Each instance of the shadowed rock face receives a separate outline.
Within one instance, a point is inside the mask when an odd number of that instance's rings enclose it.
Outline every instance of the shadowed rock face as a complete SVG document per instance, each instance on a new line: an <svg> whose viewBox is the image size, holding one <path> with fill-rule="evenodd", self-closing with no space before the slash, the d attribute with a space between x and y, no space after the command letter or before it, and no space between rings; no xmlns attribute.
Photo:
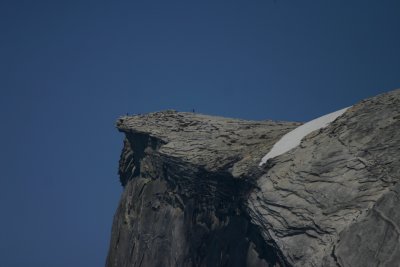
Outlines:
<svg viewBox="0 0 400 267"><path fill-rule="evenodd" d="M251 224L243 205L253 185L253 177L259 176L258 164L260 159L282 135L298 126L300 123L276 122L269 121L253 122L170 111L165 111L141 116L123 117L117 121L117 128L125 134L124 147L122 151L119 168L121 183L125 188L114 220L110 250L106 266L279 266L277 257L263 240L258 229Z"/></svg>
<svg viewBox="0 0 400 267"><path fill-rule="evenodd" d="M352 107L326 128L312 133L304 138L300 146L269 161L262 167L257 166L261 159L283 135L297 127L300 123L266 121L256 122L169 111L119 118L117 128L125 134L124 147L121 154L119 172L124 191L114 219L110 248L106 266L292 266L400 266L400 202L398 181L400 177L400 89L362 102Z"/></svg>

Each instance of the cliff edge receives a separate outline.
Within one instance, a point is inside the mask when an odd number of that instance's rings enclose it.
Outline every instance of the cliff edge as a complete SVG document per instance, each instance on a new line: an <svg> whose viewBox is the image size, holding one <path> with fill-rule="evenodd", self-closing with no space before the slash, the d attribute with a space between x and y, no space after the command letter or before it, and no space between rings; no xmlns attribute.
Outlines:
<svg viewBox="0 0 400 267"><path fill-rule="evenodd" d="M400 186L398 182L400 178L400 89L362 101L351 107L326 127L313 132L304 137L298 146L269 160L266 164L260 166L260 161L283 136L302 124L291 122L263 121L247 121L189 113L168 111L118 118L117 129L126 134L119 164L120 180L124 190L114 218L110 247L106 263L107 267L138 266L323 266L400 266Z"/></svg>

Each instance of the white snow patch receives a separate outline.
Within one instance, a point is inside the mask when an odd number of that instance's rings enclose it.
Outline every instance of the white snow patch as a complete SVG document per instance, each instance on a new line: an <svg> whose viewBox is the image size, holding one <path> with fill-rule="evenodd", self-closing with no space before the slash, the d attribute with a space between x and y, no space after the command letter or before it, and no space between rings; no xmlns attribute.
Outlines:
<svg viewBox="0 0 400 267"><path fill-rule="evenodd" d="M326 127L338 117L344 113L349 107L342 109L337 111L320 117L306 123L296 128L283 136L279 141L275 143L271 150L263 157L259 165L260 166L266 163L268 159L273 158L282 154L298 146L303 138L310 133L316 130Z"/></svg>

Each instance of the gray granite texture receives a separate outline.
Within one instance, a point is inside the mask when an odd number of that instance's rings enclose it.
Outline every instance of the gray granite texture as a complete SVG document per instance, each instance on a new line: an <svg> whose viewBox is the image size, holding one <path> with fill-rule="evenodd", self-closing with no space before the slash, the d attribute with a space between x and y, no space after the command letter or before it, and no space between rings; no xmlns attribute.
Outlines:
<svg viewBox="0 0 400 267"><path fill-rule="evenodd" d="M166 111L118 118L117 128L126 135L118 168L124 190L114 218L109 252L106 267L145 266L237 266L260 267L309 266L400 266L400 188L398 183L400 176L400 89L355 104L326 128L314 132L305 137L299 146L258 166L261 159L284 134L298 127L301 123L272 121L248 121L174 111Z"/></svg>

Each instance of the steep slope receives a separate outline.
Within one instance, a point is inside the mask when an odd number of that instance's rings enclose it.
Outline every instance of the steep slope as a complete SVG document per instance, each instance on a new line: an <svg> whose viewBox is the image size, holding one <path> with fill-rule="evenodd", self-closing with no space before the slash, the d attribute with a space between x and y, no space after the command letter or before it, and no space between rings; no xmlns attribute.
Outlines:
<svg viewBox="0 0 400 267"><path fill-rule="evenodd" d="M400 266L400 186L398 182L400 178L400 89L358 103L347 110L327 127L308 134L297 147L276 157L270 158L266 164L259 166L261 160L283 136L297 128L299 123L265 121L261 122L237 120L187 113L168 111L119 118L117 128L125 134L124 147L121 154L119 172L124 191L114 219L109 253L105 266L328 266Z"/></svg>
<svg viewBox="0 0 400 267"><path fill-rule="evenodd" d="M138 116L124 117L118 120L117 126L126 136L120 162L119 174L125 189L114 220L110 250L106 266L269 266L268 262L275 264L279 260L264 243L258 230L250 225L248 215L243 212L245 200L251 187L250 179L259 176L258 164L264 151L269 150L282 135L298 126L298 123L276 122L252 122L170 111L165 111Z"/></svg>
<svg viewBox="0 0 400 267"><path fill-rule="evenodd" d="M264 174L257 181L259 188L251 193L248 205L253 222L262 228L265 242L274 244L282 253L290 266L400 266L399 236L400 212L398 189L397 183L400 178L400 89L390 93L378 96L353 106L329 126L306 137L298 148L268 161Z"/></svg>
<svg viewBox="0 0 400 267"><path fill-rule="evenodd" d="M276 157L293 149L299 146L304 137L313 132L321 129L326 127L333 121L338 117L342 115L349 108L345 108L335 112L325 115L304 124L291 131L283 136L279 141L275 143L271 150L263 157L259 165L260 167L264 164L270 159Z"/></svg>

